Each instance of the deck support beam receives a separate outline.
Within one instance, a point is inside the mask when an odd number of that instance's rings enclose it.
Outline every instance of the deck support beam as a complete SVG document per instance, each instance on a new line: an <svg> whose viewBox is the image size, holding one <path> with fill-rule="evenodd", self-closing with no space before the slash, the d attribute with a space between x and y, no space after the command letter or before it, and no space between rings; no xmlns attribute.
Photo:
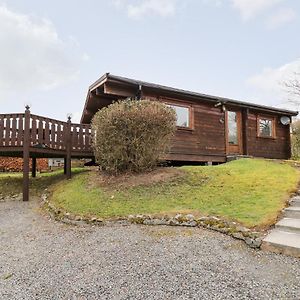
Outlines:
<svg viewBox="0 0 300 300"><path fill-rule="evenodd" d="M23 201L29 201L29 179L30 165L29 167L30 159L30 154L29 150L30 144L30 113L29 106L26 106L24 124L23 148Z"/></svg>
<svg viewBox="0 0 300 300"><path fill-rule="evenodd" d="M68 117L67 125L66 142L67 143L66 148L66 152L65 165L66 175L67 179L71 179L71 156L72 146L71 129L71 117Z"/></svg>
<svg viewBox="0 0 300 300"><path fill-rule="evenodd" d="M37 161L37 160L34 156L32 159L32 177L35 178L36 176Z"/></svg>
<svg viewBox="0 0 300 300"><path fill-rule="evenodd" d="M68 174L67 173L67 159L68 158L64 157L64 175Z"/></svg>

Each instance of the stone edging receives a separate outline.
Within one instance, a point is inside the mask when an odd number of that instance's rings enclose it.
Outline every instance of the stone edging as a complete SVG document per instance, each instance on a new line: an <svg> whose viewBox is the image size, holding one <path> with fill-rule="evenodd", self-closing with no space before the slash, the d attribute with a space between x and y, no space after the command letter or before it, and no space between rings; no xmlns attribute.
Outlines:
<svg viewBox="0 0 300 300"><path fill-rule="evenodd" d="M115 223L124 224L138 224L155 226L158 225L177 226L194 227L201 227L213 230L231 236L236 239L243 240L246 244L252 248L260 248L263 238L265 234L261 232L253 231L234 222L226 221L214 216L205 216L197 218L190 214L178 214L174 217L169 216L159 217L148 215L129 215L128 217L111 220L104 220L100 218L90 218L73 215L54 206L51 202L47 200L47 195L42 196L44 206L45 206L55 219L67 224L76 225L88 224L99 225L103 225Z"/></svg>

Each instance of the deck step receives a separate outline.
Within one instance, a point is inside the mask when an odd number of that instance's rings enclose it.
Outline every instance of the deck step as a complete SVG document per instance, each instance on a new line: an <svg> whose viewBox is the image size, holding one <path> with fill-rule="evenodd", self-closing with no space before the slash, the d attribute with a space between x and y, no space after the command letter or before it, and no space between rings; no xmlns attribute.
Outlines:
<svg viewBox="0 0 300 300"><path fill-rule="evenodd" d="M289 232L293 233L297 233L300 234L300 219L292 218L284 218L277 223L276 222L275 228L281 231Z"/></svg>
<svg viewBox="0 0 300 300"><path fill-rule="evenodd" d="M298 200L299 199L294 199L289 202L290 206L296 206L300 207L300 199Z"/></svg>
<svg viewBox="0 0 300 300"><path fill-rule="evenodd" d="M263 241L261 248L268 251L285 254L285 255L289 255L297 257L300 257L300 234L296 233L288 232L277 230L272 230L268 235Z"/></svg>
<svg viewBox="0 0 300 300"><path fill-rule="evenodd" d="M291 206L287 208L284 211L284 216L287 218L293 218L300 219L300 206Z"/></svg>

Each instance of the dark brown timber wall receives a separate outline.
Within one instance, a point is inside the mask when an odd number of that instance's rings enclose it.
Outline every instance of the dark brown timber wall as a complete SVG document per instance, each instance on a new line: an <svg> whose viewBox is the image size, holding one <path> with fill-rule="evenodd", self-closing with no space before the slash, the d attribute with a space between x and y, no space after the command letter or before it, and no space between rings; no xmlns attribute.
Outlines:
<svg viewBox="0 0 300 300"><path fill-rule="evenodd" d="M261 157L277 159L286 159L290 158L291 154L290 135L290 125L282 125L280 122L280 116L273 115L269 114L269 115L259 113L254 111L250 111L248 118L248 126L247 130L248 136L248 151L250 155L257 157ZM274 118L275 128L275 138L263 138L257 136L257 118L260 116L268 116Z"/></svg>
<svg viewBox="0 0 300 300"><path fill-rule="evenodd" d="M180 105L190 107L190 120L191 128L178 128L171 144L171 148L165 158L169 160L177 161L206 162L225 162L228 155L236 155L236 154L278 159L286 159L290 158L290 125L283 126L280 122L280 117L286 114L283 112L270 112L263 108L261 110L244 104L242 105L231 103L212 101L207 99L185 95L182 96L174 93L155 88L151 88L143 87L140 97L171 104ZM84 113L85 113L84 122L89 123L93 115L100 109L119 99L123 99L137 96L137 87L123 83L107 81L101 86L89 92ZM239 117L240 131L239 138L239 149L233 152L232 148L227 143L227 129L226 110L240 112ZM275 132L274 137L270 138L259 137L257 133L258 129L257 121L260 116L265 117L272 118L275 126Z"/></svg>

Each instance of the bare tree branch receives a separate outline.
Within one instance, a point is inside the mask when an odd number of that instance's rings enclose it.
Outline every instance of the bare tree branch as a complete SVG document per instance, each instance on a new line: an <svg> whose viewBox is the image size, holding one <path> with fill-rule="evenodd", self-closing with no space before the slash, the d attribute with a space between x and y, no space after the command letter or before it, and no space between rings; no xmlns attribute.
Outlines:
<svg viewBox="0 0 300 300"><path fill-rule="evenodd" d="M300 72L294 72L294 78L291 79L286 81L282 82L283 87L284 87L286 92L290 95L295 97L296 95L297 99L291 99L290 102L294 104L298 104L299 106L300 100Z"/></svg>

